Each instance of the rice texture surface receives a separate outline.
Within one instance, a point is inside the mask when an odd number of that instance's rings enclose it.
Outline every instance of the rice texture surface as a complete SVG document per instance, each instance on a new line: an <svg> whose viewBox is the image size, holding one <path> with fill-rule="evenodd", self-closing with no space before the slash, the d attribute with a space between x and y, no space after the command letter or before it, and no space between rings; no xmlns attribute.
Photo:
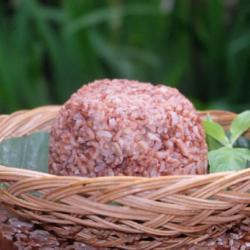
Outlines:
<svg viewBox="0 0 250 250"><path fill-rule="evenodd" d="M207 147L204 132L201 121L191 102L176 89L161 85L154 85L130 80L116 79L112 80L104 79L82 86L62 107L51 130L49 156L49 172L58 175L70 175L94 177L99 176L127 175L153 177L163 175L198 174L207 174Z"/></svg>

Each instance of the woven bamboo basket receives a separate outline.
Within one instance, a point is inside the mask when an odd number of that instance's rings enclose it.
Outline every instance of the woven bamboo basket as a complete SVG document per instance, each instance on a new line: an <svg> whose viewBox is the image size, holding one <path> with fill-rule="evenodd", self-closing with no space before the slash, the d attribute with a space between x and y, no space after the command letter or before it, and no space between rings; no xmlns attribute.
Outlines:
<svg viewBox="0 0 250 250"><path fill-rule="evenodd" d="M243 170L238 172L226 172L214 174L190 176L166 176L154 178L132 177L119 177L121 176L92 178L70 177L61 177L32 171L0 166L0 182L8 183L8 188L0 191L0 202L7 206L21 216L28 219L41 224L45 228L61 236L80 241L97 247L127 249L135 250L144 249L169 249L192 245L225 231L250 215L250 169ZM17 112L13 114L0 116L0 141L10 137L18 137L42 130L49 131L60 106L47 106L31 110ZM210 115L226 128L231 122L235 115L231 112L217 111L209 111ZM199 112L202 118L206 116L208 112ZM249 131L246 136L250 137Z"/></svg>

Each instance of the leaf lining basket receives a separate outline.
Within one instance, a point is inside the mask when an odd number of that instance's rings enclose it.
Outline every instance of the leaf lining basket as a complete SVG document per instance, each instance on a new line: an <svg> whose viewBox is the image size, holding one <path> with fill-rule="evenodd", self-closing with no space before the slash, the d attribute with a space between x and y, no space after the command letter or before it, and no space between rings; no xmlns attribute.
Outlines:
<svg viewBox="0 0 250 250"><path fill-rule="evenodd" d="M0 182L9 183L8 189L0 190L0 201L21 216L41 224L47 229L52 231L61 236L80 241L93 246L105 248L115 248L136 250L143 249L170 249L194 244L220 233L231 227L250 215L250 169L234 172L226 172L215 174L188 176L166 176L154 178L134 177L119 177L121 176L92 178L70 177L60 177L37 172L0 166ZM15 112L11 115L0 115L0 141L10 137L17 137L29 134L36 131L44 130L49 131L60 106L47 106L32 110ZM231 122L235 115L231 112L217 111L209 111L210 115L218 122L226 128ZM207 112L199 112L202 118L206 116Z"/></svg>

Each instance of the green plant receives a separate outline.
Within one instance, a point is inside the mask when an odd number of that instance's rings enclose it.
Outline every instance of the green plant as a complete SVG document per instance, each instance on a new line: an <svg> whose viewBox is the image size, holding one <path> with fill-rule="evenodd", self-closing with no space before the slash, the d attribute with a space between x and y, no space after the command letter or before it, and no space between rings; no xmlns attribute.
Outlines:
<svg viewBox="0 0 250 250"><path fill-rule="evenodd" d="M249 78L250 52L249 18L250 14L250 2L246 0L235 1L234 5L230 5L229 1L211 0L200 1L192 0L183 1L179 0L121 1L108 0L102 1L85 1L71 0L51 1L47 4L37 0L24 0L20 1L4 1L0 6L0 112L11 112L19 109L33 107L50 103L62 103L81 85L98 78L127 78L158 83L162 82L177 87L192 100L198 108L221 108L241 111L249 107L249 99L247 94L250 90Z"/></svg>
<svg viewBox="0 0 250 250"><path fill-rule="evenodd" d="M219 124L214 122L210 119L203 122L207 137L207 142L209 147L209 151L208 156L210 168L210 172L218 172L234 170L239 170L245 168L249 166L250 156L250 148L238 147L241 145L237 145L236 142L243 133L250 128L250 111L245 111L237 116L233 121L229 130L227 133L224 130Z"/></svg>

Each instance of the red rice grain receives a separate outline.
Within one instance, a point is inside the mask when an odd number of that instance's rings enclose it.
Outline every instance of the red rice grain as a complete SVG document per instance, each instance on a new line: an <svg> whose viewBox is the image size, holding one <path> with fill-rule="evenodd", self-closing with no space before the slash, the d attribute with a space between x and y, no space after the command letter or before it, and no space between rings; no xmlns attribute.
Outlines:
<svg viewBox="0 0 250 250"><path fill-rule="evenodd" d="M117 79L111 80L105 79L96 81L84 86L75 93L62 107L51 131L50 144L49 172L58 175L75 175L92 177L110 175L130 175L151 177L155 176L177 174L205 174L207 170L207 146L205 142L205 137L201 121L191 102L175 89L162 85L155 85L134 81Z"/></svg>

